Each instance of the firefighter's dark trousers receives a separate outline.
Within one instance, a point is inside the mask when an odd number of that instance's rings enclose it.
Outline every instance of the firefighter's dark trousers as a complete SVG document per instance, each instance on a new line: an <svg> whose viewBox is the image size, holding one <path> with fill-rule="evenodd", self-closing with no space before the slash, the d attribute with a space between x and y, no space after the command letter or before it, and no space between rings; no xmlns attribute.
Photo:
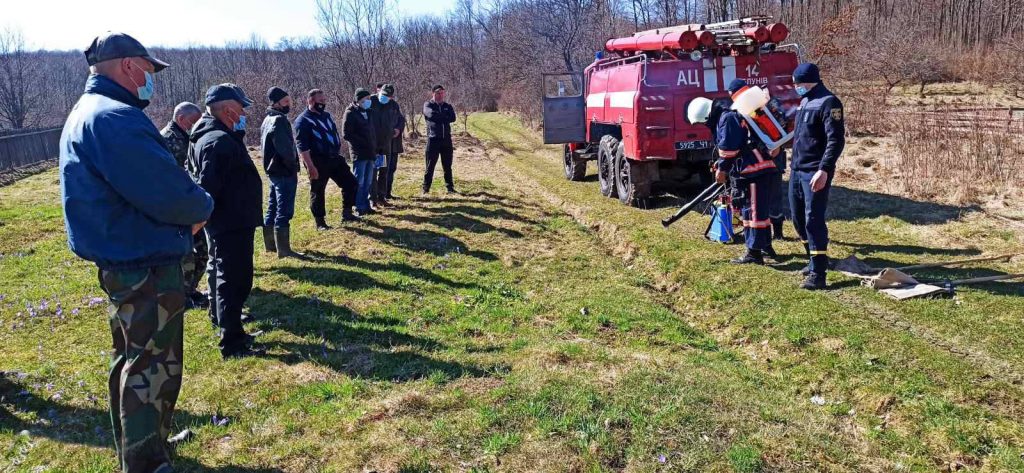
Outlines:
<svg viewBox="0 0 1024 473"><path fill-rule="evenodd" d="M814 171L801 171L793 169L791 174L789 192L790 207L792 211L792 219L798 236L804 243L809 256L811 273L820 277L824 277L828 267L828 260L827 251L829 239L825 216L833 177L830 173L825 187L816 193L811 190L811 180L815 173Z"/></svg>
<svg viewBox="0 0 1024 473"><path fill-rule="evenodd" d="M741 218L743 223L745 240L748 249L761 251L767 248L771 241L771 222L769 216L774 188L773 180L777 173L758 176L745 180L747 188L745 201L741 209Z"/></svg>

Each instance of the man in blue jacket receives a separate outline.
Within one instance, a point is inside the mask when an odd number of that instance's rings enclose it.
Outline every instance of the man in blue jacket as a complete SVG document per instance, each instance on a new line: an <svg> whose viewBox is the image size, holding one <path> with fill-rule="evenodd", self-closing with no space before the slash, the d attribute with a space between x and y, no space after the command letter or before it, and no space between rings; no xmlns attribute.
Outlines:
<svg viewBox="0 0 1024 473"><path fill-rule="evenodd" d="M845 124L842 102L822 83L818 67L810 62L798 66L792 75L797 93L803 97L797 112L793 143L793 154L789 198L793 221L797 233L803 241L810 263L802 272L807 276L801 287L810 290L817 290L826 288L826 275L828 264L827 248L829 240L825 217L837 160L845 147Z"/></svg>
<svg viewBox="0 0 1024 473"><path fill-rule="evenodd" d="M171 473L167 439L182 378L183 320L186 298L182 267L183 257L192 251L192 235L198 232L212 213L213 200L191 180L164 145L159 132L143 111L153 94L153 75L168 65L150 55L138 41L124 33L108 33L93 40L85 54L91 70L84 93L67 118L60 142L60 181L68 243L75 254L98 265L100 284L111 302L110 321L114 349L109 377L111 420L121 470L126 473Z"/></svg>
<svg viewBox="0 0 1024 473"><path fill-rule="evenodd" d="M213 86L207 91L205 101L207 110L193 128L190 138L189 158L194 164L196 182L213 198L215 205L206 228L210 241L211 268L208 277L214 318L220 332L220 350L223 358L244 357L263 353L252 348L253 337L245 333L242 324L242 308L252 289L253 280L254 231L263 224L262 205L262 180L244 144L246 124L246 108L253 103L237 85L226 83Z"/></svg>

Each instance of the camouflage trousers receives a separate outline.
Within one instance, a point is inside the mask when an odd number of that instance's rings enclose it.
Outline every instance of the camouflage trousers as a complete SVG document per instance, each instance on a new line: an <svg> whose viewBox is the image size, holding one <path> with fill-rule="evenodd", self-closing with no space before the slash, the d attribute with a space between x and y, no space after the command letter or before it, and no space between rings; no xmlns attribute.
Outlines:
<svg viewBox="0 0 1024 473"><path fill-rule="evenodd" d="M116 447L123 473L150 473L171 461L166 441L170 431L174 408L180 391L182 378L183 322L185 296L181 264L176 264L133 270L99 270L100 284L111 302L110 319L114 350L109 374L110 408Z"/></svg>
<svg viewBox="0 0 1024 473"><path fill-rule="evenodd" d="M205 230L201 230L193 236L193 251L185 256L182 262L186 296L196 292L202 278L206 274L209 257L208 243Z"/></svg>

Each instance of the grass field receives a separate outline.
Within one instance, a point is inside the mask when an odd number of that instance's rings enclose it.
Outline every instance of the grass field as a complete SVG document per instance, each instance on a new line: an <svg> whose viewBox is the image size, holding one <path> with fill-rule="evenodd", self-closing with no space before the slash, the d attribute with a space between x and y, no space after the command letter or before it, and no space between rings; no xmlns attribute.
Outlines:
<svg viewBox="0 0 1024 473"><path fill-rule="evenodd" d="M471 115L471 137L460 140L456 174L462 195L418 197L419 148L408 153L400 167L398 208L358 224L317 234L306 211L298 211L292 244L314 257L312 262L282 261L258 251L255 288L249 304L269 354L264 358L221 361L205 312L186 314L185 380L176 423L194 429L197 438L179 449L176 464L181 471L237 472L614 471L1024 471L1024 306L1020 286L994 284L962 289L957 300L890 301L840 276L831 276L832 290L814 294L796 290L798 259L777 267L739 268L723 263L739 249L702 242L703 219L692 215L665 231L658 222L669 210L634 210L599 195L596 182L570 183L561 177L559 149L539 145L535 135L504 114ZM66 250L55 170L0 189L0 471L110 472L115 464L106 411L105 371L111 345L95 269ZM1022 236L974 212L944 205L914 202L869 190L837 188L833 216L834 256L856 253L877 266L1019 250ZM930 272L926 276L970 276L1022 271L1018 261L976 269ZM783 253L798 254L797 242L778 245ZM335 188L330 196L335 221L339 197ZM300 184L299 207L309 198Z"/></svg>

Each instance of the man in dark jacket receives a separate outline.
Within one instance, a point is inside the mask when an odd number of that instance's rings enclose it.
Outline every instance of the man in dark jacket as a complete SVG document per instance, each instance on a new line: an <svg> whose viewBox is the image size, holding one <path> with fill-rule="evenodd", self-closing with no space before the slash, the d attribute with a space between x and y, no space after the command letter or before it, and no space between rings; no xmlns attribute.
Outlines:
<svg viewBox="0 0 1024 473"><path fill-rule="evenodd" d="M442 86L438 85L432 89L432 98L423 105L423 115L427 125L426 168L422 189L424 194L429 193L433 178L433 175L439 156L443 167L446 186L449 193L455 193L452 168L454 150L451 133L451 124L456 121L456 114L454 108L445 101L446 91Z"/></svg>
<svg viewBox="0 0 1024 473"><path fill-rule="evenodd" d="M267 210L264 218L263 235L266 251L277 253L278 257L298 257L290 248L290 220L294 213L294 202L297 188L299 165L291 124L287 116L290 110L291 98L282 88L272 87L268 92L269 107L261 128L261 146L263 165L270 182L270 190Z"/></svg>
<svg viewBox="0 0 1024 473"><path fill-rule="evenodd" d="M353 165L358 183L356 198L356 206L361 215L373 213L369 202L374 162L377 156L376 134L372 121L370 108L372 104L369 91L360 88L355 91L353 103L346 109L343 121L343 137L349 143L353 159Z"/></svg>
<svg viewBox="0 0 1024 473"><path fill-rule="evenodd" d="M91 72L83 94L67 118L60 141L60 182L68 244L75 254L98 265L100 284L111 304L109 325L114 343L109 375L111 421L120 470L125 473L171 473L167 441L182 380L183 324L185 296L181 265L183 257L191 251L192 237L210 216L214 202L175 161L155 126L143 112L153 93L153 75L168 65L150 55L138 41L123 33L109 33L95 39L85 53Z"/></svg>
<svg viewBox="0 0 1024 473"><path fill-rule="evenodd" d="M393 179L393 166L397 166L397 154L394 141L398 140L405 123L398 102L394 100L394 86L390 84L383 84L378 90L377 94L371 97L371 109L374 128L379 166L375 166L372 181L371 199L376 206L389 206L388 197L390 190L389 184Z"/></svg>
<svg viewBox="0 0 1024 473"><path fill-rule="evenodd" d="M298 116L294 123L297 145L301 157L309 173L310 183L310 208L319 230L326 230L331 228L326 222L325 193L328 182L333 180L341 189L343 208L342 221L359 221L352 211L355 201L357 181L344 157L341 153L341 137L330 113L326 112L326 95L321 89L313 89L308 92L307 101L307 109Z"/></svg>
<svg viewBox="0 0 1024 473"><path fill-rule="evenodd" d="M246 334L242 325L242 308L253 286L253 241L255 229L262 225L262 180L244 144L246 117L244 108L253 104L238 86L228 83L212 86L207 92L205 100L207 111L192 130L189 157L197 170L196 181L214 199L214 209L207 226L212 260L209 277L214 314L220 333L220 351L224 358L248 356L261 353L251 348L252 337Z"/></svg>
<svg viewBox="0 0 1024 473"><path fill-rule="evenodd" d="M186 165L189 145L189 133L192 127L198 120L202 113L198 106L190 102L182 102L175 107L172 118L160 132L177 163L184 169L189 169ZM208 296L198 290L198 286L206 269L208 262L208 250L207 239L205 230L201 230L193 237L193 251L186 255L182 264L186 288L187 300L187 305L193 308L205 308L209 306Z"/></svg>
<svg viewBox="0 0 1024 473"><path fill-rule="evenodd" d="M819 69L815 64L805 63L798 66L792 75L797 94L803 97L797 112L794 134L789 195L790 207L796 232L804 243L810 264L802 271L807 277L800 287L810 290L818 290L826 288L826 275L829 263L827 252L829 240L826 217L830 191L835 173L836 164L845 147L845 126L843 104L822 82Z"/></svg>

